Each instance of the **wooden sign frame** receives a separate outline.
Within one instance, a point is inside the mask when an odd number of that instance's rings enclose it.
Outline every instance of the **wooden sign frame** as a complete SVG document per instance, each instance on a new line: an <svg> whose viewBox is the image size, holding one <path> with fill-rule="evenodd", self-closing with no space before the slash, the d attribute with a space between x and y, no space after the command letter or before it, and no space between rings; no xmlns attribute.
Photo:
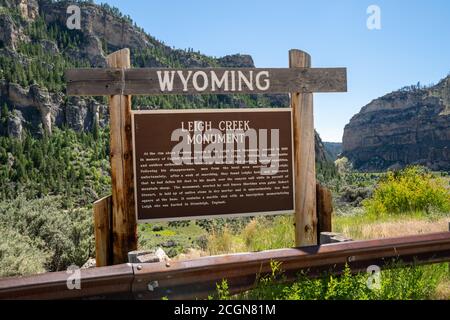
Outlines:
<svg viewBox="0 0 450 320"><path fill-rule="evenodd" d="M298 247L318 244L318 224L316 194L322 189L316 187L315 168L315 138L313 112L313 92L347 92L347 74L345 68L311 68L311 56L304 51L293 49L289 51L289 69L225 68L185 69L131 69L130 49L123 49L108 55L107 60L107 68L93 69L72 69L66 71L67 96L109 96L111 165L112 195L94 203L97 267L128 262L128 252L137 249L137 228L135 212L133 159L131 117L131 95L192 94L246 94L290 93L293 125L295 192L295 242ZM163 90L155 86L161 78L162 72L178 75L179 79L173 83L173 90ZM256 72L271 79L271 86L256 85ZM229 75L234 72L235 76L241 71L241 86L236 86L236 79ZM190 74L197 73L196 84L185 81ZM201 78L208 83L215 80L215 86L208 87L197 81ZM178 72L185 76L183 82ZM228 71L228 78L223 75ZM211 78L207 80L208 72Z"/></svg>
<svg viewBox="0 0 450 320"><path fill-rule="evenodd" d="M161 110L140 110L132 112L133 161L134 176L135 204L136 219L137 223L149 223L161 221L178 221L195 220L219 218L233 218L242 217L263 216L287 214L295 214L295 207L294 154L294 139L292 110L289 108L258 108L238 109L234 108L232 109L191 109ZM259 113L261 112L284 112L289 113L290 121L290 126L291 170L290 174L292 181L292 209L276 211L259 212L261 211L226 214L215 214L199 216L194 214L190 216L171 218L139 219L138 197L137 192L137 176L136 139L135 116L145 114L149 115L156 114L186 114L221 113Z"/></svg>

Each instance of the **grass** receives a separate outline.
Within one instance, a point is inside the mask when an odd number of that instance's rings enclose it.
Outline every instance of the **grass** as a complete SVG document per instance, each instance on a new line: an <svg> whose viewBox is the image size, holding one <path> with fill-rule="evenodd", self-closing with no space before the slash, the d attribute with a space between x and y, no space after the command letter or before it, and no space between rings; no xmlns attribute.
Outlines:
<svg viewBox="0 0 450 320"><path fill-rule="evenodd" d="M448 299L449 296L442 295L442 284L448 283L448 267L445 263L425 266L405 266L398 262L392 262L387 269L382 269L376 286L369 287L367 283L371 280L369 274L364 273L352 274L350 268L347 266L341 276L337 277L329 274L325 274L315 279L310 278L305 274L300 274L295 282L289 285L282 284L284 277L281 263L272 262L272 273L259 279L256 289L234 296L230 295L226 281L218 285L216 298L223 300L235 299L244 300L414 300L437 299Z"/></svg>
<svg viewBox="0 0 450 320"><path fill-rule="evenodd" d="M305 275L301 275L297 281L289 285L280 285L278 281L282 275L276 275L278 271L266 278L261 278L256 289L237 296L230 296L226 294L226 282L218 287L217 298L222 299L316 299L395 300L450 299L450 273L448 263L425 266L411 266L389 269L382 267L381 289L375 292L368 290L366 285L368 275L363 273L354 275L347 273L340 277L325 275L319 279L310 279ZM378 217L373 215L360 213L352 216L335 216L333 222L335 231L357 240L381 238L448 231L448 223L450 219L450 213L427 215L424 211L406 214ZM209 234L208 243L209 254L222 254L234 252L255 251L290 247L294 246L293 218L289 216L278 216L273 218L261 217L253 219L241 232L233 233L226 228L220 232Z"/></svg>
<svg viewBox="0 0 450 320"><path fill-rule="evenodd" d="M408 214L392 216L377 217L365 214L358 214L354 216L333 216L333 231L341 233L354 240L363 240L404 236L448 231L448 224L450 221L450 214L442 214L434 216L428 216L420 212L413 214ZM284 215L268 219L264 217L255 218L241 231L237 233L231 233L227 227L220 232L212 232L208 237L208 253L212 255L247 251L252 252L270 249L287 248L295 246L293 218L290 216Z"/></svg>
<svg viewBox="0 0 450 320"><path fill-rule="evenodd" d="M437 286L435 291L431 298L435 300L450 300L450 277L448 274ZM450 269L449 272L450 274Z"/></svg>
<svg viewBox="0 0 450 320"><path fill-rule="evenodd" d="M342 233L355 240L361 240L383 238L422 234L448 231L448 224L450 220L450 214L444 214L432 216L428 216L420 212L416 212L411 214L405 214L393 216L388 216L378 217L366 214L360 214L353 216L338 216L333 219L333 232Z"/></svg>
<svg viewBox="0 0 450 320"><path fill-rule="evenodd" d="M190 221L180 226L174 226L166 222L154 224L147 224L139 225L138 229L139 241L139 250L149 250L161 247L165 250L169 257L174 257L185 252L187 248L194 248L201 247L200 243L205 236L205 232L202 228L195 224L195 222Z"/></svg>

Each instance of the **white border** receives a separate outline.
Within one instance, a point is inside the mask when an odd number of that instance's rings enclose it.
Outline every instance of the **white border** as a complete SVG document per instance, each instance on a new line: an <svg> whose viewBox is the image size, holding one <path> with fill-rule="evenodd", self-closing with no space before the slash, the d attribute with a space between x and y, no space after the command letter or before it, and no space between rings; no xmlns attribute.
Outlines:
<svg viewBox="0 0 450 320"><path fill-rule="evenodd" d="M225 218L232 218L243 217L276 215L291 214L295 214L295 157L293 129L293 117L292 108L234 108L230 109L170 109L148 110L132 110L132 136L134 187L135 213L137 223L148 223L160 221L168 222L173 221L202 220L204 219ZM135 114L152 114L203 113L228 113L230 112L289 112L291 121L291 145L292 167L291 167L293 199L293 210L273 211L244 213L224 214L201 216L191 216L166 218L144 219L139 219L138 216L137 189L136 160L135 135Z"/></svg>

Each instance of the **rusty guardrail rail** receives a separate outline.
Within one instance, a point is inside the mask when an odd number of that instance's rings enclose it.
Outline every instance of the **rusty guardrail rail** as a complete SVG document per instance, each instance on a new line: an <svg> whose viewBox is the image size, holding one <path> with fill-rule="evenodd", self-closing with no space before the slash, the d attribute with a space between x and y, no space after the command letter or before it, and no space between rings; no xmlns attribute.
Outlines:
<svg viewBox="0 0 450 320"><path fill-rule="evenodd" d="M99 299L103 298L136 299L158 299L165 297L172 299L186 299L203 298L214 292L218 282L227 279L230 291L236 293L251 289L256 283L257 275L270 272L270 261L281 261L287 280L294 280L299 271L306 270L313 277L325 271L340 273L347 262L353 272L365 271L368 266L375 264L381 266L393 259L399 259L406 264L430 264L450 261L450 232L395 238L348 242L319 246L258 252L206 257L193 260L142 264L125 264L109 267L81 270L81 290L68 290L66 283L69 275L65 272L50 273L29 277L4 279L0 281L0 299Z"/></svg>

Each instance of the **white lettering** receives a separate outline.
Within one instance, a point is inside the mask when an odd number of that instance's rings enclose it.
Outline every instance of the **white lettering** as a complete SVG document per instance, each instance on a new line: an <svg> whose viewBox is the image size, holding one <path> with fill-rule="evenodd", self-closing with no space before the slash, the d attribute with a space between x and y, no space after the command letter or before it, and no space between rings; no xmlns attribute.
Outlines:
<svg viewBox="0 0 450 320"><path fill-rule="evenodd" d="M255 83L256 81L256 86L258 90L265 91L269 89L270 87L269 72L267 71L261 71L263 72L259 72L256 76ZM263 85L261 84L261 80L260 78L265 75L266 79L263 79L265 85Z"/></svg>
<svg viewBox="0 0 450 320"><path fill-rule="evenodd" d="M212 70L211 75L212 87L212 91L216 91L216 88L219 89L223 86L224 86L224 91L228 91L228 86L229 88L228 81L228 75L229 71L225 71L221 79L219 80L216 74Z"/></svg>
<svg viewBox="0 0 450 320"><path fill-rule="evenodd" d="M192 74L192 71L190 71L188 72L188 76L185 78L182 71L177 71L178 75L180 78L182 82L183 86L183 91L187 92L188 90L188 82Z"/></svg>
<svg viewBox="0 0 450 320"><path fill-rule="evenodd" d="M208 78L207 74L203 71L198 71L194 73L193 80L193 85L195 89L195 90L200 91L200 92L205 91L209 84L208 82ZM198 78L199 76L203 77L203 85L201 88L198 83Z"/></svg>
<svg viewBox="0 0 450 320"><path fill-rule="evenodd" d="M250 71L249 73L250 79L248 79L242 71L238 71L239 89L239 91L242 91L242 82L244 82L248 89L252 91L253 91L253 71Z"/></svg>
<svg viewBox="0 0 450 320"><path fill-rule="evenodd" d="M173 85L174 81L175 71L164 71L164 77L162 77L162 71L157 71L158 79L159 79L160 89L162 91L173 91Z"/></svg>

